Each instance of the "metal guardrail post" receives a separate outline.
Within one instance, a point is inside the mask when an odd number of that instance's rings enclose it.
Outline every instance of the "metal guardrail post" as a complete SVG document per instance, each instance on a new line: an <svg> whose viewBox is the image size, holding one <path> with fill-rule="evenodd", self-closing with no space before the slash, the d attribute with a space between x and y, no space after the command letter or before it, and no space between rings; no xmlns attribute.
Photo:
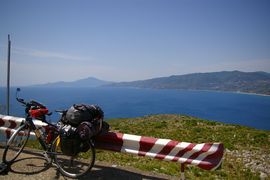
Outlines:
<svg viewBox="0 0 270 180"><path fill-rule="evenodd" d="M7 98L6 96L7 100L6 100L7 102L7 115L11 114L10 113L10 54L11 44L10 35L8 35L8 50L7 65Z"/></svg>
<svg viewBox="0 0 270 180"><path fill-rule="evenodd" d="M181 170L181 176L180 174L181 180L185 180L185 171L184 173L185 169L185 164L183 163L180 164L181 168L180 166Z"/></svg>

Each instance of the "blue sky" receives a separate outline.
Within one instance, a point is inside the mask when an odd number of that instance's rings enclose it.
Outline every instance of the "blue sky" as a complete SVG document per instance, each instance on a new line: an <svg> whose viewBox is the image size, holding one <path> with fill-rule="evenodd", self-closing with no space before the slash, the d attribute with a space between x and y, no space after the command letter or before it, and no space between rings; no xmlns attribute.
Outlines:
<svg viewBox="0 0 270 180"><path fill-rule="evenodd" d="M270 0L264 0L139 0L99 0L95 1L81 0L34 1L26 0L1 0L0 8L0 86L6 85L7 35L11 34L12 47L11 62L11 82L12 86L36 84L59 81L71 81L90 76L105 80L116 81L127 81L198 72L209 72L227 70L256 71L263 71L270 72Z"/></svg>

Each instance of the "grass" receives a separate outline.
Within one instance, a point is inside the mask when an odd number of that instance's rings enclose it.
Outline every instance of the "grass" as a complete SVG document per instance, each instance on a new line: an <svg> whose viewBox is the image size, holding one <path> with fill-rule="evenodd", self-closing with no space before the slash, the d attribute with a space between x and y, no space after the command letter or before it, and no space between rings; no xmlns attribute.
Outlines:
<svg viewBox="0 0 270 180"><path fill-rule="evenodd" d="M213 142L222 142L227 150L227 151L260 150L269 155L270 153L270 132L236 125L225 124L217 122L199 119L191 116L175 115L152 115L138 118L131 118L113 119L108 121L112 131L137 135L168 139L184 142L200 143ZM131 166L142 170L162 173L174 176L180 176L180 164L173 162L167 162L145 157L140 157L132 155L99 150L97 150L97 160L113 163L122 166ZM226 153L224 157L224 161L221 169L214 171L210 171L202 170L196 167L190 166L187 167L186 176L189 179L259 179L259 172L252 172L252 170L246 167L243 162L230 153Z"/></svg>
<svg viewBox="0 0 270 180"><path fill-rule="evenodd" d="M189 116L177 115L156 115L134 118L130 118L112 119L108 121L112 131L117 132L160 138L176 140L182 142L200 143L215 142L223 142L227 152L239 152L246 150L253 152L258 152L254 158L259 158L262 153L269 156L270 152L270 131L263 131L237 125L224 124L222 123L212 121L204 120ZM180 177L180 163L162 161L146 157L141 157L127 154L100 150L96 150L96 160L107 162L120 166L137 168L141 170L161 173L174 176ZM223 163L220 169L213 171L202 170L197 167L191 166L187 166L185 173L187 179L259 179L259 173L245 166L244 160L231 153L225 153ZM29 146L39 148L37 144L33 142L29 142Z"/></svg>

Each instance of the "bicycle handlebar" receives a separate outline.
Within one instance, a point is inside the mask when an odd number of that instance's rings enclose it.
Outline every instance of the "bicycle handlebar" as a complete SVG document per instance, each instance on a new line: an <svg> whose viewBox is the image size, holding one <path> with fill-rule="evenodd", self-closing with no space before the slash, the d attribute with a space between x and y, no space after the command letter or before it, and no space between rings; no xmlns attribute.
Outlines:
<svg viewBox="0 0 270 180"><path fill-rule="evenodd" d="M42 104L34 100L29 101L31 102L26 102L25 100L20 98L16 98L17 101L24 105L29 107L40 108L45 108L47 107Z"/></svg>
<svg viewBox="0 0 270 180"><path fill-rule="evenodd" d="M31 100L30 103L32 106L43 108L45 108L47 107L42 104L34 100Z"/></svg>
<svg viewBox="0 0 270 180"><path fill-rule="evenodd" d="M28 104L23 100L25 99L17 98L16 99L17 101L25 105Z"/></svg>
<svg viewBox="0 0 270 180"><path fill-rule="evenodd" d="M38 116L42 115L46 115L49 116L53 113L48 111L47 107L40 103L34 100L29 101L31 102L26 102L24 99L16 97L16 100L20 103L24 105L26 107L25 112L35 118L38 118ZM46 119L44 118L41 119L44 121L46 121ZM36 112L39 111L41 112Z"/></svg>

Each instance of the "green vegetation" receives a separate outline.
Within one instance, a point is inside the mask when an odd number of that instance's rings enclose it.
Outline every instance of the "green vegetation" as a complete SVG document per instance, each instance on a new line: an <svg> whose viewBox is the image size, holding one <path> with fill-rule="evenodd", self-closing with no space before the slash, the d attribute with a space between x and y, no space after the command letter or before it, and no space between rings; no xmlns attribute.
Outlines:
<svg viewBox="0 0 270 180"><path fill-rule="evenodd" d="M220 142L224 143L226 150L223 163L220 169L213 171L206 171L194 166L187 166L185 173L187 179L260 179L260 173L263 172L268 175L268 180L270 177L269 171L270 163L270 131L263 131L237 125L224 124L222 123L212 121L204 120L189 116L177 115L153 115L137 118L131 118L113 119L108 121L112 131L117 132L175 140L183 142L199 143L216 142ZM161 173L173 176L180 176L180 164L175 162L170 162L162 161L146 157L135 156L129 154L119 153L101 150L97 150L96 160L105 162L120 166L137 168L141 170ZM32 147L37 147L35 143L31 142L28 144Z"/></svg>
<svg viewBox="0 0 270 180"><path fill-rule="evenodd" d="M216 142L220 142L224 143L226 150L222 167L219 170L211 171L202 170L197 167L187 166L186 175L188 179L259 179L260 173L258 170L251 165L246 167L247 159L258 159L255 163L257 165L260 163L268 163L268 167L270 162L261 162L259 161L263 154L269 157L270 151L270 131L263 131L236 125L228 125L217 122L204 120L189 116L175 115L153 115L138 118L118 119L113 119L109 121L112 131L131 134L161 138L170 139L180 141L196 143ZM141 157L127 154L98 150L97 153L97 160L109 162L121 166L131 166L142 170L162 173L174 176L180 176L180 163L162 161L145 157Z"/></svg>

